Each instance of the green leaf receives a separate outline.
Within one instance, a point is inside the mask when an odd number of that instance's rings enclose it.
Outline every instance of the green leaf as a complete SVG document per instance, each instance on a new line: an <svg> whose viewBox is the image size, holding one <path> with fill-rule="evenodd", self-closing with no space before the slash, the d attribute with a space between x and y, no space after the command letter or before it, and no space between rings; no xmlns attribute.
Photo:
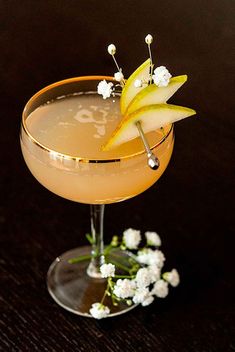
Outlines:
<svg viewBox="0 0 235 352"><path fill-rule="evenodd" d="M90 236L92 235L88 233L85 235L87 239L91 245L95 244L95 242L92 236Z"/></svg>

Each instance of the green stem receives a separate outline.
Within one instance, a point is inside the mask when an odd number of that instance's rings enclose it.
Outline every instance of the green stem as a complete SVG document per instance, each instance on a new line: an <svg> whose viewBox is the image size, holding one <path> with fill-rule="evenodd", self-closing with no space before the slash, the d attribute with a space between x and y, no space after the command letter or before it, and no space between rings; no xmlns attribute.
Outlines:
<svg viewBox="0 0 235 352"><path fill-rule="evenodd" d="M107 245L109 246L105 247L103 254L104 252L104 255L107 255L113 247L111 246L113 245Z"/></svg>
<svg viewBox="0 0 235 352"><path fill-rule="evenodd" d="M126 278L130 279L134 279L135 277L135 275L115 275L114 278L121 279Z"/></svg>
<svg viewBox="0 0 235 352"><path fill-rule="evenodd" d="M105 298L107 293L106 294L106 289L100 303L103 304Z"/></svg>
<svg viewBox="0 0 235 352"><path fill-rule="evenodd" d="M109 289L112 290L112 287L110 283L110 279L108 279L107 283L107 287L106 288L103 296L100 303L103 304L105 298L107 294L111 295L111 292L110 294Z"/></svg>
<svg viewBox="0 0 235 352"><path fill-rule="evenodd" d="M92 257L92 255L82 255L84 256L75 257L77 258L72 258L68 260L68 263L73 264L80 262L84 260L90 260Z"/></svg>
<svg viewBox="0 0 235 352"><path fill-rule="evenodd" d="M113 260L109 261L109 262L118 267L121 269L122 269L127 272L129 273L130 268L127 267Z"/></svg>

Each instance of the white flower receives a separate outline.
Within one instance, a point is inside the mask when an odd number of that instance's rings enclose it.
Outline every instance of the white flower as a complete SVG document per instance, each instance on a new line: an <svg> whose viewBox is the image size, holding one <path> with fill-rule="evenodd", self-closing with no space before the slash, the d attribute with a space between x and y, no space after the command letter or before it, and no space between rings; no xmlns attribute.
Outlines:
<svg viewBox="0 0 235 352"><path fill-rule="evenodd" d="M115 80L119 82L121 82L124 78L124 76L122 72L119 71L115 73L114 76Z"/></svg>
<svg viewBox="0 0 235 352"><path fill-rule="evenodd" d="M153 250L150 248L146 248L138 252L136 259L139 263L149 265L156 265L160 268L162 268L163 264L164 264L165 258L164 254L159 250Z"/></svg>
<svg viewBox="0 0 235 352"><path fill-rule="evenodd" d="M176 269L172 269L172 271L171 272L167 272L163 274L164 281L165 279L171 286L175 287L179 284L180 280L180 277L178 271Z"/></svg>
<svg viewBox="0 0 235 352"><path fill-rule="evenodd" d="M133 298L133 302L136 304L142 303L146 300L149 295L149 290L146 288L137 288L137 291L136 289L135 294Z"/></svg>
<svg viewBox="0 0 235 352"><path fill-rule="evenodd" d="M156 265L160 268L162 268L164 264L165 258L165 257L162 251L158 250L154 250L150 256L150 265Z"/></svg>
<svg viewBox="0 0 235 352"><path fill-rule="evenodd" d="M134 82L134 86L137 88L143 87L142 86L142 80L138 79L137 78Z"/></svg>
<svg viewBox="0 0 235 352"><path fill-rule="evenodd" d="M153 38L151 34L148 34L145 38L146 45L147 43L148 45L152 43L153 42Z"/></svg>
<svg viewBox="0 0 235 352"><path fill-rule="evenodd" d="M150 295L142 302L142 306L147 306L151 304L154 300L154 297L151 295Z"/></svg>
<svg viewBox="0 0 235 352"><path fill-rule="evenodd" d="M92 307L89 311L92 316L96 319L99 319L106 318L110 312L110 309L106 306L100 303L94 303L93 302Z"/></svg>
<svg viewBox="0 0 235 352"><path fill-rule="evenodd" d="M100 270L102 278L114 277L115 275L115 266L113 264L109 263L107 264L103 264L100 268Z"/></svg>
<svg viewBox="0 0 235 352"><path fill-rule="evenodd" d="M161 240L159 235L155 232L153 232L147 231L146 233L145 231L145 235L147 242L147 244L151 246L161 246Z"/></svg>
<svg viewBox="0 0 235 352"><path fill-rule="evenodd" d="M125 299L129 297L133 297L135 293L136 285L134 281L133 280L125 279L118 279L114 287L113 292L116 296L120 298Z"/></svg>
<svg viewBox="0 0 235 352"><path fill-rule="evenodd" d="M114 44L110 44L107 49L109 54L112 55L114 55L116 52L116 46Z"/></svg>
<svg viewBox="0 0 235 352"><path fill-rule="evenodd" d="M168 294L169 290L168 287L168 283L165 281L161 279L155 283L153 288L151 292L151 294L155 295L160 298L165 298Z"/></svg>
<svg viewBox="0 0 235 352"><path fill-rule="evenodd" d="M135 280L138 288L144 288L150 285L150 284L152 280L150 270L149 272L148 268L141 268L137 271L136 275Z"/></svg>
<svg viewBox="0 0 235 352"><path fill-rule="evenodd" d="M153 283L160 279L161 270L160 269L156 264L154 264L149 266L148 265L148 270L150 274L151 279L151 283Z"/></svg>
<svg viewBox="0 0 235 352"><path fill-rule="evenodd" d="M173 77L172 76L166 68L165 66L159 66L154 70L154 74L152 78L153 78L154 83L159 87L164 87L168 85L171 77Z"/></svg>
<svg viewBox="0 0 235 352"><path fill-rule="evenodd" d="M106 80L103 80L99 82L97 89L98 94L102 95L103 97L103 99L109 98L111 96L113 83L111 82L106 82Z"/></svg>
<svg viewBox="0 0 235 352"><path fill-rule="evenodd" d="M145 248L143 249L139 251L138 251L136 259L139 263L148 265L149 263L149 255L150 251L153 251L150 249Z"/></svg>
<svg viewBox="0 0 235 352"><path fill-rule="evenodd" d="M129 228L123 232L123 239L125 244L127 248L132 249L137 249L139 244L141 240L141 238L140 231Z"/></svg>

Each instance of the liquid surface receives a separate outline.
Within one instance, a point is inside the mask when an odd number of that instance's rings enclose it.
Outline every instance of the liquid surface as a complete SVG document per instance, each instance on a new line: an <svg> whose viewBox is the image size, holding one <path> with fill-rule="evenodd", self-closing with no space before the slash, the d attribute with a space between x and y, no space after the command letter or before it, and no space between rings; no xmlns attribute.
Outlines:
<svg viewBox="0 0 235 352"><path fill-rule="evenodd" d="M102 151L101 147L108 139L117 126L121 119L119 97L112 98L105 100L96 94L82 94L59 99L38 108L30 114L26 121L27 128L31 135L39 142L45 146L55 151L65 154L78 157L96 159L117 158L143 151L143 145L139 138L123 144L116 148L110 151ZM154 145L164 137L162 131L156 131L147 134L150 145Z"/></svg>

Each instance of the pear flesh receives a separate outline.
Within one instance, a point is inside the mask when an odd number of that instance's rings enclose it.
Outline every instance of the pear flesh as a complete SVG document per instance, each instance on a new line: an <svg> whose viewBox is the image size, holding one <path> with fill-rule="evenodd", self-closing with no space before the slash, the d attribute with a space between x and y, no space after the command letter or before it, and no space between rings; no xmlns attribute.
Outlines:
<svg viewBox="0 0 235 352"><path fill-rule="evenodd" d="M156 130L167 125L196 114L196 111L192 109L184 107L168 104L152 104L139 109L130 114L126 115L122 120L107 142L102 148L103 152L109 150L121 144L131 140L139 136L138 130L136 126L136 122L139 121L141 122L141 126L144 132L147 133L151 131Z"/></svg>
<svg viewBox="0 0 235 352"><path fill-rule="evenodd" d="M149 58L146 61L135 70L127 80L121 94L120 105L122 115L124 115L128 106L134 97L142 91L146 86L144 84L142 87L136 88L134 84L135 81L138 80L147 81L148 83L149 78L150 66L151 62Z"/></svg>
<svg viewBox="0 0 235 352"><path fill-rule="evenodd" d="M170 79L168 86L164 87L159 87L154 84L151 84L147 86L143 89L137 94L134 97L127 108L126 113L129 114L133 113L134 111L139 109L145 106L156 104L161 104L166 103L171 96L187 81L187 75L180 75L182 76L177 76Z"/></svg>

